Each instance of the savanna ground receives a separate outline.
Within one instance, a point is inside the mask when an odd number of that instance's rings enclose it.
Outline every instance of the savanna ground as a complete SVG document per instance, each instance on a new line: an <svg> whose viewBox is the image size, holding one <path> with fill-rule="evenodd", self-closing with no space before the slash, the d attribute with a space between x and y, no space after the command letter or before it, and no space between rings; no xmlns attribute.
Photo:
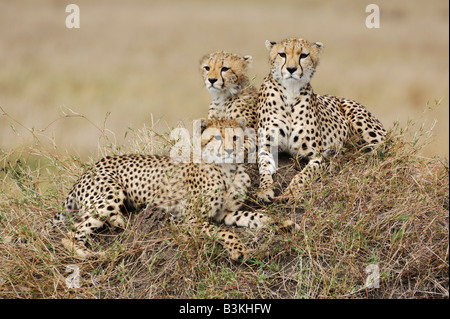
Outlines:
<svg viewBox="0 0 450 319"><path fill-rule="evenodd" d="M4 298L448 298L449 169L447 160L419 156L419 151L429 138L430 132L411 124L405 128L395 127L389 134L385 147L375 152L363 152L349 145L340 153L330 158L319 179L306 188L302 199L293 205L282 203L262 204L252 199L257 185L252 186L246 204L251 209L263 209L276 219L289 217L301 225L301 230L283 233L270 228L260 230L234 229L251 251L250 259L238 262L233 262L216 237L201 237L199 231L150 208L130 215L127 227L124 231L106 231L94 237L93 248L107 251L107 258L80 260L63 248L60 241L66 230L52 227L48 224L55 213L62 210L61 204L67 191L86 165L77 158L58 154L44 147L37 138L30 151L46 165L23 159L3 162L0 204L0 296ZM150 142L157 148L154 153L167 153L168 142L163 136L157 137L149 130L142 130L129 136L133 143L119 147L110 143L103 145L102 153L113 154L146 151ZM278 191L282 190L302 165L285 156L280 156L280 168L277 174ZM73 277L74 266L80 277L78 289L68 286L67 280ZM371 287L366 281L376 268L379 286ZM407 140L407 130L414 128L418 134L412 139ZM257 169L249 164L249 172L257 182Z"/></svg>
<svg viewBox="0 0 450 319"><path fill-rule="evenodd" d="M230 1L222 4L202 1L132 1L125 6L117 1L75 1L81 8L81 29L65 29L64 1L19 2L0 1L0 298L448 298L448 203L449 199L448 154L448 1L378 1L381 11L381 29L365 28L365 6L356 1ZM188 229L164 216L146 210L129 216L130 221L125 231L107 231L95 237L95 242L109 253L105 260L79 260L61 246L62 231L47 226L53 215L61 210L65 196L85 167L104 155L128 153L167 153L172 143L167 139L171 128L178 125L189 127L192 119L205 116L210 97L203 87L197 64L204 53L222 49L253 56L254 62L250 73L257 87L267 72L267 56L263 41L281 39L290 36L298 36L325 43L325 50L313 83L316 92L353 98L368 106L390 131L385 150L373 153L361 152L351 146L330 159L319 180L308 186L301 201L294 206L277 203L264 205L253 200L254 184L247 203L250 208L262 208L275 217L289 217L301 224L301 232L279 233L269 229L258 231L234 229L253 253L246 262L232 262L216 238L200 238L198 229ZM282 189L302 164L283 156L277 178ZM72 273L65 269L78 266L81 288L69 288L65 281ZM368 288L364 283L376 266L379 271L379 288ZM249 172L257 182L257 170L250 165Z"/></svg>

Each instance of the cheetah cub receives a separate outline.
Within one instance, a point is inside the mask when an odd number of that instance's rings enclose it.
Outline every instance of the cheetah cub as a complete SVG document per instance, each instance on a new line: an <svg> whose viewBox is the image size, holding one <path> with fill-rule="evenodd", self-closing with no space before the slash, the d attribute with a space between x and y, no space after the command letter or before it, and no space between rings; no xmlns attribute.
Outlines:
<svg viewBox="0 0 450 319"><path fill-rule="evenodd" d="M206 55L201 60L200 65L200 69L206 89L210 92L213 97L209 107L208 118L233 118L244 117L247 122L247 126L256 130L257 124L257 113L256 104L258 93L256 89L251 85L247 75L247 70L251 65L252 57L247 55L242 57L235 54L221 51Z"/></svg>
<svg viewBox="0 0 450 319"><path fill-rule="evenodd" d="M309 160L305 168L295 176L281 197L287 197L291 199L301 197L302 188L306 181L311 180L316 171L321 167L324 151L341 147L345 141L351 138L359 140L366 144L375 145L380 144L385 138L386 132L381 123L363 105L349 99L325 95L321 95L314 93L310 83L319 62L319 56L323 49L323 44L319 42L312 43L300 38L289 38L277 43L266 41L266 47L269 52L270 73L264 80L259 92L258 103L258 137L259 141L258 160L260 175L260 191L257 196L266 201L272 200L275 194L271 188L273 182L272 175L276 172L277 166L272 155L275 150L272 146L278 147L278 151L285 151L296 157L304 158Z"/></svg>
<svg viewBox="0 0 450 319"><path fill-rule="evenodd" d="M205 236L216 234L225 248L229 251L233 260L247 257L248 252L237 236L230 231L221 229L209 223L209 219L231 225L253 228L261 227L273 222L271 218L259 212L247 212L239 211L246 191L250 184L250 180L242 165L236 164L236 158L243 150L242 143L237 143L236 134L245 127L245 120L213 119L215 120L201 120L200 130L202 162L198 163L192 161L188 163L176 162L166 156L137 154L105 157L84 173L74 185L65 202L65 210L76 214L78 220L63 242L64 247L84 259L93 256L103 257L104 253L91 251L87 246L89 236L107 224L115 227L124 228L126 224L123 212L144 207L156 207L178 217L184 216L186 223L199 226ZM55 225L64 219L64 214L57 214L54 218ZM283 226L293 226L292 222L286 221Z"/></svg>

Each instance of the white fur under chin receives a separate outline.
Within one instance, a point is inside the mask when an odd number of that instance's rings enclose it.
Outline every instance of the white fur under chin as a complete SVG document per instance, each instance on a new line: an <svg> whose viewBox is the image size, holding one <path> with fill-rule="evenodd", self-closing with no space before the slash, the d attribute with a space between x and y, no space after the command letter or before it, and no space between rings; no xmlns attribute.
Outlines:
<svg viewBox="0 0 450 319"><path fill-rule="evenodd" d="M238 87L232 87L222 88L220 89L213 86L208 86L207 89L213 97L214 101L224 101L228 100L231 96L236 95L240 92L240 88Z"/></svg>
<svg viewBox="0 0 450 319"><path fill-rule="evenodd" d="M304 87L310 82L310 78L307 74L303 74L301 78L299 79L291 78L285 79L281 79L281 82L282 86L286 88L285 93L285 94L287 98L286 104L291 104L295 103L297 98L298 98L300 90Z"/></svg>
<svg viewBox="0 0 450 319"><path fill-rule="evenodd" d="M284 75L279 71L278 72L272 71L272 74L275 80L279 83L285 88L284 92L287 98L286 102L288 105L295 103L299 95L300 90L308 84L311 80L312 74L308 73L304 73L299 76L298 74L294 74L292 77L288 74Z"/></svg>

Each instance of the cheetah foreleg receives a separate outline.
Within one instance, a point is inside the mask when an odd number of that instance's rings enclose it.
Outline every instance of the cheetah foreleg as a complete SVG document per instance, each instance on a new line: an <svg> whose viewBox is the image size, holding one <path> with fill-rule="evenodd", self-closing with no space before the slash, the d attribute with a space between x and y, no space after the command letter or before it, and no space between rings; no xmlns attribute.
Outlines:
<svg viewBox="0 0 450 319"><path fill-rule="evenodd" d="M281 223L276 222L273 218L262 213L258 211L253 212L245 211L237 211L232 213L228 213L223 221L227 225L232 225L240 227L246 227L251 229L262 228L267 227L271 225L276 225L277 228L280 229L294 228L295 230L299 230L300 226L294 222L290 220L286 220Z"/></svg>
<svg viewBox="0 0 450 319"><path fill-rule="evenodd" d="M77 235L73 232L68 232L67 237L62 239L62 243L65 248L73 253L77 256L82 259L86 259L92 257L97 257L102 258L106 256L105 252L95 252L87 248L85 244L85 240L77 240Z"/></svg>
<svg viewBox="0 0 450 319"><path fill-rule="evenodd" d="M203 222L201 232L204 235L211 237L215 235L220 239L222 244L225 248L230 254L232 260L237 260L241 258L246 259L249 252L241 242L237 235L229 231L221 230L207 222Z"/></svg>
<svg viewBox="0 0 450 319"><path fill-rule="evenodd" d="M259 164L260 182L259 190L257 194L257 197L262 200L268 202L272 201L274 197L274 192L271 187L273 184L273 180L272 176L276 171L277 167L272 155L269 153L264 152L259 155L258 162Z"/></svg>
<svg viewBox="0 0 450 319"><path fill-rule="evenodd" d="M248 255L248 251L237 236L229 231L215 229L217 228L212 225L207 223L203 224L202 232L210 236L213 234L217 234L218 238L222 240L223 245L231 255L231 259L236 260L240 258L246 259Z"/></svg>
<svg viewBox="0 0 450 319"><path fill-rule="evenodd" d="M259 190L256 196L261 200L268 202L272 201L274 197L274 191L272 190L273 180L272 175L277 171L277 163L274 156L277 154L279 145L277 129L275 127L267 128L259 127L257 140L258 142L258 165L260 176L260 181Z"/></svg>
<svg viewBox="0 0 450 319"><path fill-rule="evenodd" d="M305 184L312 181L316 178L317 174L320 169L322 165L322 156L312 158L301 172L294 176L287 188L285 190L277 199L288 199L291 201L297 199L301 199L303 195L303 189Z"/></svg>
<svg viewBox="0 0 450 319"><path fill-rule="evenodd" d="M249 177L244 168L240 166L237 171L234 178L233 183L230 187L225 196L225 201L224 210L229 211L236 211L242 206L247 190L251 185L250 177ZM222 219L222 213L221 216L219 219Z"/></svg>

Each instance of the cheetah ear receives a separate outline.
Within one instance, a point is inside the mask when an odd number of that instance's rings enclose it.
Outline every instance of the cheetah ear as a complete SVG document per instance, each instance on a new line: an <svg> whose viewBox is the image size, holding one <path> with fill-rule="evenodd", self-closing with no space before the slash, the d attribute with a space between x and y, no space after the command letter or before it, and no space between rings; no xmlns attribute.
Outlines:
<svg viewBox="0 0 450 319"><path fill-rule="evenodd" d="M245 67L251 67L252 63L252 56L248 55L244 55L246 56L243 56L243 60L244 60Z"/></svg>
<svg viewBox="0 0 450 319"><path fill-rule="evenodd" d="M273 48L272 47L277 43L272 41L266 40L265 43L265 45L268 51L269 51Z"/></svg>
<svg viewBox="0 0 450 319"><path fill-rule="evenodd" d="M199 118L201 119L194 120L193 126L194 128L194 133L197 134L202 134L206 128L207 126L207 119L205 118Z"/></svg>
<svg viewBox="0 0 450 319"><path fill-rule="evenodd" d="M319 55L323 50L324 46L322 42L314 42L313 45L314 46L317 48L317 51Z"/></svg>
<svg viewBox="0 0 450 319"><path fill-rule="evenodd" d="M205 118L201 118L200 120L201 126L201 133L203 133L207 127L207 121L209 121Z"/></svg>
<svg viewBox="0 0 450 319"><path fill-rule="evenodd" d="M210 58L211 54L207 54L203 56L200 61L200 67L203 68L203 66L208 59Z"/></svg>

